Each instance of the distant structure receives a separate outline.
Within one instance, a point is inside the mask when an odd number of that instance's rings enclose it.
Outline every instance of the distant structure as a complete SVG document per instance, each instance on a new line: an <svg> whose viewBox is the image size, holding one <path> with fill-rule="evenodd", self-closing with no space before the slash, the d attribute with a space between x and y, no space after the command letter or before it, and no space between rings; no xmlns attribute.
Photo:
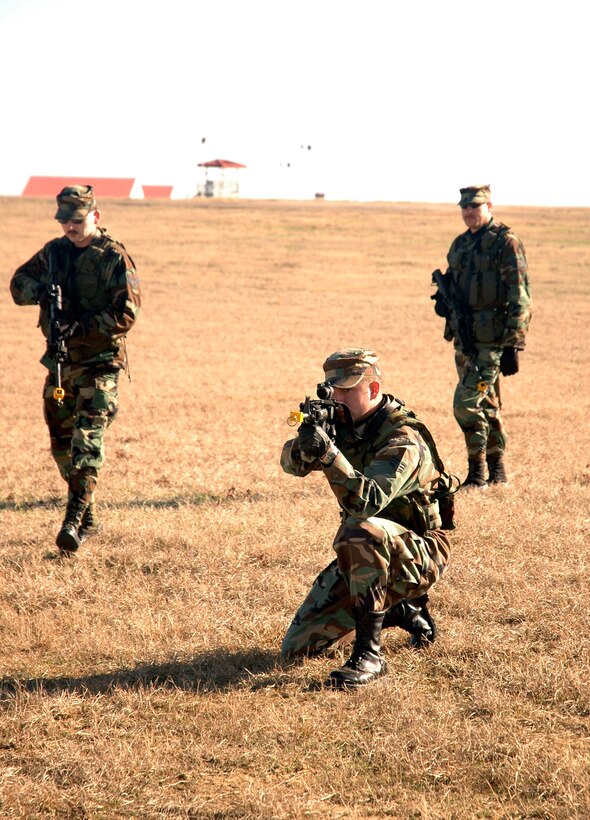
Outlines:
<svg viewBox="0 0 590 820"><path fill-rule="evenodd" d="M116 178L76 177L59 177L31 176L28 181L21 196L44 197L55 197L60 190L68 185L92 185L98 198L144 198L144 192L135 178Z"/></svg>
<svg viewBox="0 0 590 820"><path fill-rule="evenodd" d="M170 199L172 194L173 186L144 185L142 187L143 195L145 199Z"/></svg>
<svg viewBox="0 0 590 820"><path fill-rule="evenodd" d="M239 197L239 185L236 179L225 179L225 173L226 169L238 169L247 168L243 164L228 160L222 159L215 159L207 162L199 163L198 166L205 169L205 179L203 183L198 185L196 196L219 197ZM210 179L209 175L212 168L214 176Z"/></svg>

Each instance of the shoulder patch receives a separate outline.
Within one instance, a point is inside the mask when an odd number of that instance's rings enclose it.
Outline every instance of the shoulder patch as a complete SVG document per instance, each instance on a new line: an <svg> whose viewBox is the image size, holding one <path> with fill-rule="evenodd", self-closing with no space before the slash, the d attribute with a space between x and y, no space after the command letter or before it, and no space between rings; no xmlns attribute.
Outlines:
<svg viewBox="0 0 590 820"><path fill-rule="evenodd" d="M139 289L140 285L140 279L135 269L126 269L126 280L131 287L135 290Z"/></svg>

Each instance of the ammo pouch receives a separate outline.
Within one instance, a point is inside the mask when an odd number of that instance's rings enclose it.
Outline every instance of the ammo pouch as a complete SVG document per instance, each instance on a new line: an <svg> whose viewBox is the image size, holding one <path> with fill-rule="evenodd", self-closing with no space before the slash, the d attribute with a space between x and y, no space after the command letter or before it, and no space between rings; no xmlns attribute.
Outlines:
<svg viewBox="0 0 590 820"><path fill-rule="evenodd" d="M411 528L419 535L424 535L427 531L441 528L442 522L440 513L438 500L433 496L429 503L424 503L418 499L415 495L406 496L412 509L412 517Z"/></svg>
<svg viewBox="0 0 590 820"><path fill-rule="evenodd" d="M504 335L506 320L505 312L503 308L497 308L486 310L477 310L473 312L473 324L474 334L476 342L487 344L495 343L499 344Z"/></svg>

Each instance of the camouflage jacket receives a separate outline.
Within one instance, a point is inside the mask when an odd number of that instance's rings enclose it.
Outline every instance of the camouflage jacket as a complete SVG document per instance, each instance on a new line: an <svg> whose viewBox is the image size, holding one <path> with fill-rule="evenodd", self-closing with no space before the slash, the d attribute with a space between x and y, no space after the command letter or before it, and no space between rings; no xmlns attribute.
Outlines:
<svg viewBox="0 0 590 820"><path fill-rule="evenodd" d="M441 474L443 466L427 428L393 396L385 396L383 404L365 421L355 427L354 434L343 425L338 425L336 445L340 451L330 466L323 466L319 460L310 463L302 461L296 437L284 444L280 463L284 471L294 476L304 476L315 470L323 470L344 514L363 519L375 516L387 518L417 532L438 528L441 524L437 501L433 499L433 483Z"/></svg>
<svg viewBox="0 0 590 820"><path fill-rule="evenodd" d="M531 297L524 245L509 227L492 219L489 224L475 233L468 230L454 240L447 255L448 267L456 284L456 289L472 319L472 327L475 343L500 347L508 346L525 349L525 337L531 317ZM453 339L453 333L447 321L444 338Z"/></svg>
<svg viewBox="0 0 590 820"><path fill-rule="evenodd" d="M77 249L69 239L62 237L50 241L28 261L15 271L10 284L13 299L17 305L34 305L39 303L40 292L50 284L48 254L53 253L58 283L61 287L63 304L63 322L76 328L66 343L69 359L73 363L90 364L105 363L120 368L126 364L125 336L136 320L141 304L140 282L133 261L122 244L110 237L104 229L99 228L90 245L83 249ZM49 310L40 306L39 325L46 339L49 333ZM41 361L50 369L54 366L46 353Z"/></svg>

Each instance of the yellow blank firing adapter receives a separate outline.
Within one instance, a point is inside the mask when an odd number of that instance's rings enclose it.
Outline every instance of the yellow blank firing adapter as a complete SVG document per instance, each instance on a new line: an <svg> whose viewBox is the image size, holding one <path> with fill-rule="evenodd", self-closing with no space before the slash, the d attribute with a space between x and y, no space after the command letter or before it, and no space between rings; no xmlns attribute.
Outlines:
<svg viewBox="0 0 590 820"><path fill-rule="evenodd" d="M487 390L488 386L486 382L484 381L479 381L477 384L477 388L479 392L485 393Z"/></svg>
<svg viewBox="0 0 590 820"><path fill-rule="evenodd" d="M55 387L53 393L53 399L59 402L62 402L65 397L65 391L63 388L59 387Z"/></svg>
<svg viewBox="0 0 590 820"><path fill-rule="evenodd" d="M299 411L292 411L289 416L287 423L290 427L294 427L299 424L303 423L305 417L303 412Z"/></svg>

